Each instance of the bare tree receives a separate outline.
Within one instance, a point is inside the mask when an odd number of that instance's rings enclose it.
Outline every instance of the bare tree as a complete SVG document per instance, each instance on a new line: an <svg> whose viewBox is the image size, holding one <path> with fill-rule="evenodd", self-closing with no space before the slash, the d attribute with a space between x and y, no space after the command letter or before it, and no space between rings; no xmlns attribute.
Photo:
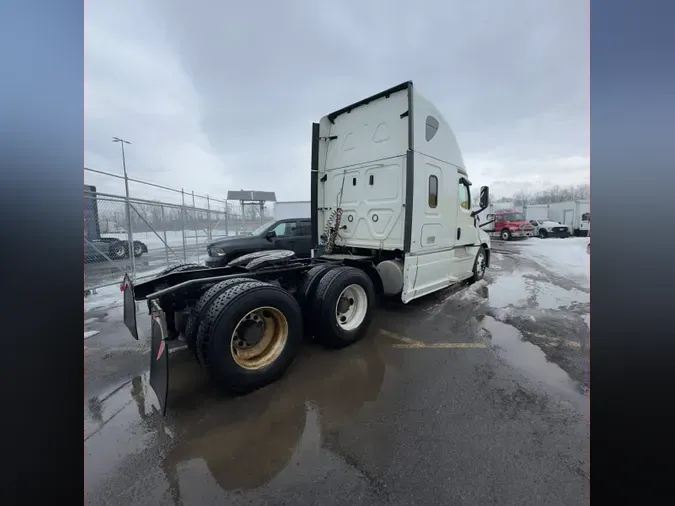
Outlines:
<svg viewBox="0 0 675 506"><path fill-rule="evenodd" d="M495 202L513 202L517 206L532 204L549 204L571 200L584 199L590 198L590 185L586 184L580 184L578 185L563 186L557 185L542 191L531 193L525 190L521 190L517 192L510 198L504 197L495 197Z"/></svg>

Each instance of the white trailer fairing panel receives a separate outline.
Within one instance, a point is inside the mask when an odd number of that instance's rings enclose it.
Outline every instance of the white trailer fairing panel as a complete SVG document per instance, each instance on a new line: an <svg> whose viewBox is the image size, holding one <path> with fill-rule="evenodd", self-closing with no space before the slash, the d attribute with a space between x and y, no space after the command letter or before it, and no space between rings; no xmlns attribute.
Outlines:
<svg viewBox="0 0 675 506"><path fill-rule="evenodd" d="M405 89L385 97L381 97L335 117L333 123L325 116L320 123L319 183L318 194L318 223L319 233L323 232L331 212L340 207L343 211L340 231L335 245L377 249L403 249L404 227L405 157L408 144L408 120L400 116L408 110L408 94Z"/></svg>

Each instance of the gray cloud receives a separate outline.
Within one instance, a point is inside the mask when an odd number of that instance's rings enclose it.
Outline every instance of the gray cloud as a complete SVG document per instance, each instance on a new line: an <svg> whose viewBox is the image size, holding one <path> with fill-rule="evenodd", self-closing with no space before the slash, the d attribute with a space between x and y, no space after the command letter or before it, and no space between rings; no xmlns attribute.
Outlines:
<svg viewBox="0 0 675 506"><path fill-rule="evenodd" d="M473 180L479 185L496 181L539 186L588 182L589 102L589 65L588 4L578 0L442 1L416 3L397 1L343 1L330 3L305 1L236 3L213 0L149 0L144 3L123 0L114 4L88 5L86 41L87 115L86 163L119 167L118 147L108 142L112 135L127 136L134 142L129 161L143 178L221 195L229 189L251 188L275 190L281 199L307 199L309 188L310 123L325 114L402 81L413 79L422 93L437 104L455 130Z"/></svg>

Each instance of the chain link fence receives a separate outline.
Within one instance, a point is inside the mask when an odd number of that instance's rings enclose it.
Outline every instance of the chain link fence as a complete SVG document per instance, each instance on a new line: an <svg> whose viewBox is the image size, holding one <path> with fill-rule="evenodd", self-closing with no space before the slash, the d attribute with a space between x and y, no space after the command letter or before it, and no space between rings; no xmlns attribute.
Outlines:
<svg viewBox="0 0 675 506"><path fill-rule="evenodd" d="M244 219L240 214L233 212L233 205L227 201L127 178L141 188L145 185L174 193L176 202L160 201L99 191L93 186L84 186L85 218L84 244L85 258L85 293L95 292L97 288L119 284L127 272L135 280L152 276L171 266L184 263L203 263L207 255L206 247L209 242L230 236L249 233L269 218ZM124 177L85 167L86 171L124 180Z"/></svg>

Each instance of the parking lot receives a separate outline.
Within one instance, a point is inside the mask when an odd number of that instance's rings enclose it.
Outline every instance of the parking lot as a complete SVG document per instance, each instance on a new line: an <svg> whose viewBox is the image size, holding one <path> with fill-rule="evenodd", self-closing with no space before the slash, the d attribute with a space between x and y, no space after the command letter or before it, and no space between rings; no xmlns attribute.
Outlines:
<svg viewBox="0 0 675 506"><path fill-rule="evenodd" d="M170 410L165 418L159 414L157 401L148 384L149 320L143 304L139 305L140 342L133 341L121 320L122 308L109 306L88 311L85 317L86 398L85 403L85 497L87 504L391 504L400 505L419 504L583 504L589 500L589 290L586 238L493 242L493 261L485 280L430 295L405 306L395 301L382 301L368 335L353 347L333 352L308 343L285 378L248 396L227 399L210 387L203 372L180 341L171 350Z"/></svg>

